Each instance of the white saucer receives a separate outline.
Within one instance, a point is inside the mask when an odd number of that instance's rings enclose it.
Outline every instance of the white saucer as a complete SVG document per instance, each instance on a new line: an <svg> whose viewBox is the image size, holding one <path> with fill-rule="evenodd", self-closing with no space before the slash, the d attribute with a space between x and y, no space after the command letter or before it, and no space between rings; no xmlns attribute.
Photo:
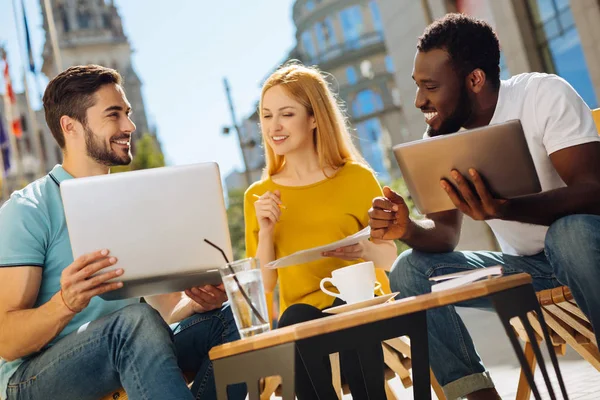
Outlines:
<svg viewBox="0 0 600 400"><path fill-rule="evenodd" d="M388 294L372 298L372 299L350 304L346 304L330 308L323 310L324 313L333 314L338 314L368 307L376 305L385 303L392 300L399 292Z"/></svg>

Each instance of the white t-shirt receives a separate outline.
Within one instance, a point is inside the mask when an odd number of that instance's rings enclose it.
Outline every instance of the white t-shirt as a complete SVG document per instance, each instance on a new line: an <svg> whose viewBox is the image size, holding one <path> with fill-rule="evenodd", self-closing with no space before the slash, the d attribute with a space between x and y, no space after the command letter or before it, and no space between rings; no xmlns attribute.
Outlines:
<svg viewBox="0 0 600 400"><path fill-rule="evenodd" d="M600 141L600 138L589 108L575 90L563 79L555 75L539 73L524 73L501 82L498 102L490 124L496 124L516 119L521 121L525 135L543 191L547 191L566 186L551 162L549 155L561 149L589 142ZM511 221L490 220L486 221L493 231L504 253L515 255L533 255L543 251L545 237L548 227Z"/></svg>

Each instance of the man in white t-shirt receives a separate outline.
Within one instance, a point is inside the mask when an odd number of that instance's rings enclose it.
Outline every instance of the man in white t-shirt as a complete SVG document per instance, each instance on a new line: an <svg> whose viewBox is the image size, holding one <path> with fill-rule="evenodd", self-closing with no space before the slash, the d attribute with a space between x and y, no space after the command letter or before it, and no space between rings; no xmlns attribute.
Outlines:
<svg viewBox="0 0 600 400"><path fill-rule="evenodd" d="M499 44L495 33L486 22L458 14L450 14L428 26L419 39L413 73L417 89L415 105L423 111L427 125L426 137L453 133L462 128L469 129L516 119L521 121L542 187L542 193L511 200L492 197L476 170L469 170L475 191L464 176L452 170L453 181L439 182L458 209L428 215L422 220L411 220L404 199L388 188L384 188L384 197L375 199L370 210L372 237L379 239L400 239L412 247L398 258L390 274L391 287L405 297L431 292L429 277L502 264L506 274L525 272L532 276L535 289L541 290L563 285L569 286L579 306L589 318L596 332L600 332L600 191L600 140L589 109L574 89L559 76L537 73L520 74L504 82L499 79ZM431 367L448 398L499 399L492 381L477 353L470 335L453 306L428 311ZM456 252L463 214L477 220L485 220L493 230L503 252L471 251ZM467 306L483 306L483 302L470 302Z"/></svg>

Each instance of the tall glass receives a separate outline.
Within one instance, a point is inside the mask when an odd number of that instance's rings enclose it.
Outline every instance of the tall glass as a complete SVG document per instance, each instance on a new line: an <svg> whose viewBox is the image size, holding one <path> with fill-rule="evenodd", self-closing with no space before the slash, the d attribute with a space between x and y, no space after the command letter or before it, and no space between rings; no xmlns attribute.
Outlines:
<svg viewBox="0 0 600 400"><path fill-rule="evenodd" d="M270 330L266 299L259 262L256 258L248 258L226 264L220 271L225 289L229 299L236 324L242 338L250 337Z"/></svg>

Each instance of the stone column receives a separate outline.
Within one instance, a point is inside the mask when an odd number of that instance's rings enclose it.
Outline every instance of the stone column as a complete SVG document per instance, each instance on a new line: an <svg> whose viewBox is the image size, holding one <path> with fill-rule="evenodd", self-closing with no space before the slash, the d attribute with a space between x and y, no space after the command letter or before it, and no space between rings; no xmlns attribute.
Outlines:
<svg viewBox="0 0 600 400"><path fill-rule="evenodd" d="M590 77L596 94L596 98L600 101L600 2L597 0L570 0L571 9L580 38Z"/></svg>
<svg viewBox="0 0 600 400"><path fill-rule="evenodd" d="M535 37L535 31L529 16L528 7L526 3L520 0L506 1L490 1L489 2L496 24L496 29L505 58L507 66L511 75L534 71L544 72L544 67Z"/></svg>

